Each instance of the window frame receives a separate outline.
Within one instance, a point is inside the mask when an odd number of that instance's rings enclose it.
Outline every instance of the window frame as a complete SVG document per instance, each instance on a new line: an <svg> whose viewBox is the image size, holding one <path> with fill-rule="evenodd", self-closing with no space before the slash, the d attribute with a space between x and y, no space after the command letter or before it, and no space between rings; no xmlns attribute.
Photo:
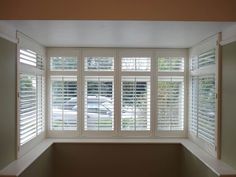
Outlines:
<svg viewBox="0 0 236 177"><path fill-rule="evenodd" d="M95 49L87 48L83 48L81 54L81 73L82 71L81 79L81 83L79 83L81 88L80 90L81 92L81 104L82 106L80 110L81 114L81 119L80 117L81 125L81 135L79 136L92 137L111 137L116 136L117 133L116 128L117 126L115 108L117 105L117 101L113 101L114 111L114 130L104 131L99 131L85 130L84 127L84 120L85 114L84 116L85 108L84 110L85 90L85 81L86 76L104 76L113 77L113 97L115 100L115 93L117 92L116 87L116 78L115 76L117 72L117 69L115 64L116 58L116 50L112 48L108 49L104 48L93 48ZM88 56L95 57L114 57L113 65L113 71L91 71L85 70L85 57L90 57Z"/></svg>
<svg viewBox="0 0 236 177"><path fill-rule="evenodd" d="M184 129L181 131L167 131L159 130L156 128L155 132L157 137L187 137L187 132L188 123L187 125L188 117L188 71L189 61L188 57L188 53L187 49L157 49L155 57L155 65L156 69L155 76L155 82L158 82L158 76L183 76L184 80L184 115L183 124ZM182 72L159 72L157 66L158 68L158 57L183 57L184 59L184 71ZM157 111L157 102L156 105L156 120L155 124L157 125L158 114ZM158 87L157 90L156 88L157 92L155 95L157 100Z"/></svg>
<svg viewBox="0 0 236 177"><path fill-rule="evenodd" d="M90 137L97 138L136 138L143 138L174 137L186 137L187 133L187 97L187 86L188 58L187 59L188 49L148 49L126 48L47 48L47 98L50 98L50 79L52 73L60 75L60 71L50 71L50 57L57 56L77 56L78 60L78 71L73 71L77 76L77 101L78 105L77 109L78 125L77 131L54 131L50 130L50 107L51 106L46 107L47 119L47 136L50 137L73 138L73 137L82 138ZM157 56L170 57L184 57L185 61L184 80L185 80L184 103L185 108L184 115L184 130L180 133L179 131L173 132L170 131L166 132L157 131L156 124L157 121L156 96L150 98L150 130L146 131L121 131L121 76L146 76L150 77L150 95L157 95L156 85L157 79ZM113 80L114 90L113 88L115 101L114 102L114 131L94 131L84 130L84 91L85 76L95 76L114 76ZM114 71L85 71L85 56L100 56L102 57L111 56L111 53L114 57ZM121 64L122 57L150 57L151 66L150 71L122 71ZM46 101L50 106L50 99Z"/></svg>
<svg viewBox="0 0 236 177"><path fill-rule="evenodd" d="M202 76L210 74L215 74L215 127L215 140L214 145L199 137L191 131L191 107L189 107L189 123L188 127L189 131L188 136L192 141L198 145L207 152L213 156L219 158L220 150L219 152L220 142L220 131L219 127L220 123L220 118L219 111L220 101L219 97L221 93L220 88L220 83L221 81L219 80L220 76L220 71L219 64L221 59L220 56L220 48L219 44L220 34L217 34L205 40L194 46L190 49L189 56L189 103L192 103L191 99L192 91L192 76ZM213 49L215 49L215 64L213 65L204 67L200 69L195 69L198 71L191 71L192 59L193 57L197 57L205 52L212 50Z"/></svg>
<svg viewBox="0 0 236 177"><path fill-rule="evenodd" d="M118 128L118 132L121 137L150 137L154 136L154 129L152 121L152 116L153 108L152 106L153 98L150 96L150 130L135 131L129 131L121 130L121 98L122 84L121 84L123 75L124 76L145 76L150 77L149 82L150 80L150 95L153 95L152 94L152 69L153 54L154 54L152 49L120 49L118 54L119 60L119 84L118 86L120 89L118 96L119 101L120 99L119 107L120 105L119 118L118 122L119 127ZM138 57L136 58L143 57L150 57L151 67L150 66L150 71L122 71L122 58L125 57Z"/></svg>
<svg viewBox="0 0 236 177"><path fill-rule="evenodd" d="M46 94L47 100L46 114L47 116L46 122L47 132L47 136L50 137L54 137L69 138L78 137L80 128L80 119L81 115L79 113L78 115L79 110L78 110L82 103L78 100L81 100L81 96L79 90L78 83L82 82L79 76L81 73L77 72L81 69L79 67L81 63L80 62L80 52L81 51L76 48L47 48L47 62L46 60L47 66L46 78L47 88ZM51 117L52 113L51 104L51 76L74 76L77 78L77 130L69 130L71 131L63 130L52 130L51 127ZM50 58L53 57L76 57L77 59L77 70L75 71L50 71Z"/></svg>

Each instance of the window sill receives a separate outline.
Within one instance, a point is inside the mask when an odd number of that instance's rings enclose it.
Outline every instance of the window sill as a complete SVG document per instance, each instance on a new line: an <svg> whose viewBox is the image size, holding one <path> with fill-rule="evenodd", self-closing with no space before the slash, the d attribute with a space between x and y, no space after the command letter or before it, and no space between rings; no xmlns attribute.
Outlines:
<svg viewBox="0 0 236 177"><path fill-rule="evenodd" d="M48 138L50 139L46 139L34 148L28 153L23 156L17 160L14 161L6 167L0 171L0 176L2 177L6 176L10 177L14 177L18 176L28 167L44 152L53 144L56 143L154 143L152 144L158 143L163 144L161 143L168 144L180 144L186 148L188 150L195 156L211 170L219 176L223 177L232 176L236 176L236 170L235 170L228 165L223 162L219 160L218 160L201 149L196 145L194 143L187 139L166 139L168 138L158 139L52 139Z"/></svg>

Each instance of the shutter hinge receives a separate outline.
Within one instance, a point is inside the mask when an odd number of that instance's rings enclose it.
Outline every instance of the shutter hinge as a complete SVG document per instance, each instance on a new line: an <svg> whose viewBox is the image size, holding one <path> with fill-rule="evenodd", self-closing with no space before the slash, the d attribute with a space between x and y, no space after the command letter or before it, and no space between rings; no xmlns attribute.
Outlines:
<svg viewBox="0 0 236 177"><path fill-rule="evenodd" d="M18 91L17 93L17 97L19 98L20 97L20 93Z"/></svg>
<svg viewBox="0 0 236 177"><path fill-rule="evenodd" d="M216 92L215 97L217 100L218 98L218 94Z"/></svg>

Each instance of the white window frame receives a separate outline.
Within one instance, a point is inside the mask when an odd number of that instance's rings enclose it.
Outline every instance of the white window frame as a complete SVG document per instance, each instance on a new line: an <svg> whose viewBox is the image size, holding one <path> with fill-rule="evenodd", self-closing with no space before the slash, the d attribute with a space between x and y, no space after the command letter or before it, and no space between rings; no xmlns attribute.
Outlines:
<svg viewBox="0 0 236 177"><path fill-rule="evenodd" d="M46 93L47 100L46 113L47 117L48 117L46 122L47 132L47 137L59 137L63 138L78 137L78 135L82 133L78 130L81 130L81 126L80 128L81 123L80 119L81 115L79 114L79 109L81 106L81 93L80 89L77 84L77 130L69 130L71 131L65 130L51 130L51 114L52 116L51 107L51 76L73 76L77 77L77 83L82 83L81 82L79 75L83 73L77 71L81 71L80 52L81 51L76 48L47 48L47 74L46 72L47 79L46 84L47 82L47 95ZM50 71L50 58L52 57L77 57L77 70L75 71Z"/></svg>
<svg viewBox="0 0 236 177"><path fill-rule="evenodd" d="M150 77L150 87L151 87L150 91L150 95L152 95L152 73L152 68L150 68L150 71L122 71L122 58L129 57L138 57L136 58L143 57L150 57L151 66L152 66L153 56L153 50L151 49L121 49L123 50L119 50L119 74L118 76L119 84L118 86L120 90L118 94L117 93L118 98L116 99L120 101L119 106L120 106L119 113L119 117L120 119L116 120L118 121L118 132L120 136L125 137L149 137L154 136L154 125L152 121L152 117L153 107L152 105L153 99L154 98L150 97L150 130L142 131L127 131L121 130L121 91L122 87L121 89L122 76L146 76Z"/></svg>
<svg viewBox="0 0 236 177"><path fill-rule="evenodd" d="M117 124L116 119L115 108L117 105L117 100L114 93L119 92L115 89L117 88L116 84L115 76L117 72L117 69L115 64L116 60L116 51L115 49L97 48L92 49L88 48L84 48L82 52L81 65L81 70L82 74L80 86L81 87L80 92L81 90L81 104L82 106L80 110L81 114L80 120L81 124L81 129L82 133L81 136L90 137L111 137L116 135L116 130ZM114 130L112 131L99 131L85 130L84 127L84 116L85 118L84 111L84 104L85 96L84 98L85 92L84 88L85 84L85 77L88 76L112 76L113 78L113 97L115 101L114 102ZM114 57L114 70L112 71L85 71L85 57Z"/></svg>
<svg viewBox="0 0 236 177"><path fill-rule="evenodd" d="M147 138L170 137L186 137L187 131L187 97L187 89L188 57L187 59L188 49L140 49L118 48L47 48L47 99L48 97L46 111L48 118L46 122L47 132L47 137L76 138L74 137L81 138L91 137L98 138L136 138ZM157 117L156 101L157 95L157 56L170 57L185 57L185 70L184 74L185 82L185 90L184 95L185 99L184 124L184 131L170 131L166 132L158 131L156 127ZM84 88L85 76L96 76L114 76L113 87L115 101L114 102L114 131L96 131L84 130ZM150 78L151 95L150 108L150 130L144 131L121 131L121 76L149 76ZM50 77L52 74L63 75L63 73L77 75L77 101L78 105L77 109L78 125L77 131L50 130L50 99ZM114 71L85 71L85 67L84 64L86 56L108 57L114 56ZM150 71L122 71L121 64L122 57L151 57L151 67ZM77 71L50 71L50 57L55 57L64 56L76 56L78 59L78 66Z"/></svg>
<svg viewBox="0 0 236 177"><path fill-rule="evenodd" d="M219 81L219 64L220 60L219 53L219 44L220 34L217 34L205 40L194 46L190 49L189 56L189 62L190 60L189 68L190 72L189 73L189 93L190 97L189 103L191 103L191 84L192 86L191 78L192 76L201 75L205 75L211 73L215 73L215 85L216 99L215 120L215 144L213 145L199 137L191 131L191 124L190 126L191 120L191 107L189 107L189 126L188 136L192 141L198 145L207 152L215 157L219 157L219 148L216 146L219 146L219 134L218 130L219 126L219 114L218 116L219 109L218 111L219 104L219 100L217 95L219 95L219 86L220 88ZM191 71L191 58L198 56L203 53L208 51L212 49L215 49L215 66L210 66L206 68L208 69L200 69L197 71Z"/></svg>
<svg viewBox="0 0 236 177"><path fill-rule="evenodd" d="M154 66L156 71L154 77L156 84L158 80L157 76L183 76L184 78L184 122L184 130L180 131L169 131L157 130L157 128L156 127L155 132L156 136L161 137L187 137L187 129L188 123L187 125L188 117L188 88L188 77L187 79L188 73L189 60L188 57L188 50L186 49L157 49L155 57L155 62ZM158 57L183 57L184 59L184 72L158 72ZM155 117L156 117L155 124L157 125L158 114L157 113L157 105L155 105L156 110L156 114ZM158 88L156 88L157 91L158 93ZM156 95L156 100L157 98L157 92Z"/></svg>
<svg viewBox="0 0 236 177"><path fill-rule="evenodd" d="M20 145L20 100L19 96L20 90L20 74L22 73L35 75L38 74L45 78L45 82L44 98L47 98L45 97L46 89L46 51L44 47L32 39L23 34L24 33L17 32L17 42L18 40L17 47L17 96L17 146L17 156L18 158L22 156L29 151L38 144L46 137L46 133L47 129L44 124L44 130L34 138L22 145ZM40 71L38 68L29 66L26 64L20 62L20 49L26 49L31 50L43 57L43 61L44 71ZM44 109L44 114L45 116L43 121L45 125L47 117Z"/></svg>

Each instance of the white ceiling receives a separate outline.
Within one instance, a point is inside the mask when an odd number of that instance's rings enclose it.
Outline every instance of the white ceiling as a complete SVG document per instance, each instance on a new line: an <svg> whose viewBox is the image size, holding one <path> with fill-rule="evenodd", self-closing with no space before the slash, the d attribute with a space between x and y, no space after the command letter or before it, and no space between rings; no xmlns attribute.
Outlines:
<svg viewBox="0 0 236 177"><path fill-rule="evenodd" d="M137 21L57 21L53 20L45 21L38 21L24 20L22 21L6 21L17 29L44 45L50 47L142 47L146 48L150 47L157 48L187 48L192 46L202 40L223 30L228 27L229 27L236 23L224 22L183 22Z"/></svg>

